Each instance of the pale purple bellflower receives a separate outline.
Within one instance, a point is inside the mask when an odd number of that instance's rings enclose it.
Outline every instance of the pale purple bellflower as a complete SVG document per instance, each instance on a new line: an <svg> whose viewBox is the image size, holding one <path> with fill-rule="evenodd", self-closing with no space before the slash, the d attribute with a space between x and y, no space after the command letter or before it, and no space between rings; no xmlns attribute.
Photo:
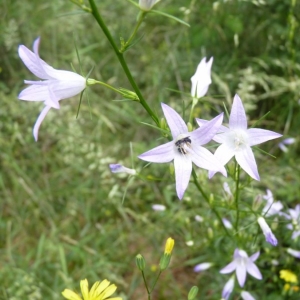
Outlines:
<svg viewBox="0 0 300 300"><path fill-rule="evenodd" d="M192 169L192 162L199 167L217 172L221 172L224 176L227 176L224 166L220 164L213 154L202 146L210 141L217 131L222 122L223 116L223 112L203 126L191 132L188 132L188 127L178 113L166 104L161 103L162 109L171 132L173 140L167 143L157 147L138 156L141 159L149 162L160 163L166 163L174 160L176 187L178 198L182 199L185 191L188 185Z"/></svg>
<svg viewBox="0 0 300 300"><path fill-rule="evenodd" d="M257 220L258 223L262 230L267 242L274 246L277 246L278 241L277 240L271 229L263 217L259 217Z"/></svg>
<svg viewBox="0 0 300 300"><path fill-rule="evenodd" d="M260 253L259 251L249 257L248 256L246 252L237 248L234 253L234 257L233 261L223 268L220 272L222 274L227 274L233 272L235 269L236 273L236 276L240 286L243 287L245 283L246 279L247 272L254 277L259 280L261 280L262 276L259 270L255 264L254 263L257 259L259 257Z"/></svg>
<svg viewBox="0 0 300 300"><path fill-rule="evenodd" d="M267 202L262 211L262 214L267 217L275 215L280 214L281 209L283 208L283 204L279 201L274 201L274 198L272 193L271 190L267 189L267 194L262 197L267 201L265 202Z"/></svg>
<svg viewBox="0 0 300 300"><path fill-rule="evenodd" d="M222 291L222 299L220 300L227 300L229 299L232 292L234 288L235 280L234 276L231 276L231 277L226 283L224 286L224 287Z"/></svg>
<svg viewBox="0 0 300 300"><path fill-rule="evenodd" d="M109 167L112 173L126 173L130 175L134 175L136 174L136 170L128 168L120 164L110 164Z"/></svg>
<svg viewBox="0 0 300 300"><path fill-rule="evenodd" d="M204 263L197 264L194 268L194 272L202 272L208 269L213 266L213 263L208 262L204 262Z"/></svg>
<svg viewBox="0 0 300 300"><path fill-rule="evenodd" d="M229 119L229 128L222 126L213 140L221 144L217 149L215 153L216 158L224 165L234 156L236 160L243 170L256 180L260 180L256 162L251 147L273 139L281 137L282 135L272 131L254 128L247 129L247 120L244 108L240 98L236 93L233 103ZM200 127L204 125L207 121L199 119L196 119ZM209 175L210 179L217 172L213 171L210 171Z"/></svg>
<svg viewBox="0 0 300 300"><path fill-rule="evenodd" d="M78 94L84 90L86 86L86 79L80 75L73 72L61 70L57 70L50 66L40 58L38 51L40 40L38 37L34 42L33 47L33 52L23 45L20 45L18 49L18 53L21 59L28 69L36 76L44 80L36 81L24 80L25 84L29 84L30 86L23 90L18 97L20 100L35 101L43 101L45 105L36 122L33 129L33 134L36 142L38 138L38 132L40 125L51 108L60 109L59 101L63 99L69 98Z"/></svg>
<svg viewBox="0 0 300 300"><path fill-rule="evenodd" d="M210 84L211 84L211 69L213 61L213 57L212 56L208 62L206 62L206 57L204 57L199 64L197 68L196 72L191 78L191 82L192 84L191 89L191 93L192 97L199 98L203 97L207 92Z"/></svg>

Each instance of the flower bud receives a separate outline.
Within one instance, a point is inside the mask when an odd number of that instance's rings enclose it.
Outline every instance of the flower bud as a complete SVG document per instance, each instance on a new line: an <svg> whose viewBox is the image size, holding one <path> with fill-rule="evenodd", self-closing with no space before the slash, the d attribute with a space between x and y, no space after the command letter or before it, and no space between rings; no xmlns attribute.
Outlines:
<svg viewBox="0 0 300 300"><path fill-rule="evenodd" d="M174 245L174 239L170 238L168 238L166 243L164 253L160 260L160 265L159 263L160 269L161 271L165 270L168 266L170 262L172 252Z"/></svg>
<svg viewBox="0 0 300 300"><path fill-rule="evenodd" d="M112 173L126 173L131 175L135 175L136 174L136 170L124 167L123 165L119 164L110 164L109 166Z"/></svg>
<svg viewBox="0 0 300 300"><path fill-rule="evenodd" d="M195 299L196 295L197 297L198 290L199 290L197 286L193 286L190 290L188 296L188 300L192 300Z"/></svg>
<svg viewBox="0 0 300 300"><path fill-rule="evenodd" d="M145 268L146 263L144 257L140 254L139 253L136 257L136 264L140 271L143 271Z"/></svg>

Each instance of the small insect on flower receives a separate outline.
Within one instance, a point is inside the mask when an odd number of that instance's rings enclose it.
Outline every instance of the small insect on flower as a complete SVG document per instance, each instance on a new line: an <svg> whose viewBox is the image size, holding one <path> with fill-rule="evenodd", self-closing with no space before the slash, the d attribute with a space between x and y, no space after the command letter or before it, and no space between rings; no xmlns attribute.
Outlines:
<svg viewBox="0 0 300 300"><path fill-rule="evenodd" d="M187 137L185 137L176 141L175 144L176 145L179 152L179 153L183 154L187 154L187 150L185 148L186 146L190 148L191 148L191 142L192 142L189 136Z"/></svg>

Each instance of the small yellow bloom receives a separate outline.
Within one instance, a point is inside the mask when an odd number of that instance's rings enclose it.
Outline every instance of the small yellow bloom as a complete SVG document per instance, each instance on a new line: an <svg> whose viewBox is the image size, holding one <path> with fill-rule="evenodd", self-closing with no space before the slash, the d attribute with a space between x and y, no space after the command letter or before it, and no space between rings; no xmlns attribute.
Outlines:
<svg viewBox="0 0 300 300"><path fill-rule="evenodd" d="M110 285L110 283L108 280L104 280L101 282L99 281L95 282L90 291L89 290L88 283L87 279L85 279L80 281L81 292L83 299L84 300L123 300L120 297L108 298L110 296L115 292L117 288L114 284ZM82 300L82 299L79 295L72 291L68 289L65 289L62 293L62 294L66 299L71 300Z"/></svg>
<svg viewBox="0 0 300 300"><path fill-rule="evenodd" d="M174 239L170 238L168 238L165 246L165 250L164 253L168 255L170 255L171 254L175 243Z"/></svg>
<svg viewBox="0 0 300 300"><path fill-rule="evenodd" d="M284 282L297 283L298 283L298 280L296 274L295 275L292 271L288 270L281 270L280 273L280 278L284 280L286 281Z"/></svg>

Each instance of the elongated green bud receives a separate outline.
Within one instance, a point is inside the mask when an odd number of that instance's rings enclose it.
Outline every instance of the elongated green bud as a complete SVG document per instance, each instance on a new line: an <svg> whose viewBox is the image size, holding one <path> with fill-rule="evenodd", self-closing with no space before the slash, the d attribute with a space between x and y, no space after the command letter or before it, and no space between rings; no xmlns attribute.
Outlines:
<svg viewBox="0 0 300 300"><path fill-rule="evenodd" d="M145 268L146 263L144 257L140 254L139 253L136 257L136 264L140 271L143 271Z"/></svg>
<svg viewBox="0 0 300 300"><path fill-rule="evenodd" d="M190 290L188 296L188 300L192 300L195 299L196 295L197 297L198 290L199 290L197 286L193 286Z"/></svg>

